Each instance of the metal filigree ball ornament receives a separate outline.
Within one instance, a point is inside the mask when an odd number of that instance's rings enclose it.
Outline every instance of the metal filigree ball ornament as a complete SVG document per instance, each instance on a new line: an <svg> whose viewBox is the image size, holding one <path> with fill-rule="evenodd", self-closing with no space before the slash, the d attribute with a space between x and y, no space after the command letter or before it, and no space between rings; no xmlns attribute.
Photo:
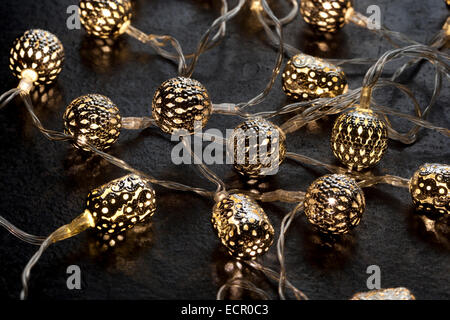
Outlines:
<svg viewBox="0 0 450 320"><path fill-rule="evenodd" d="M156 211L156 199L155 192L149 181L136 175L131 174L112 181L93 190L89 194L87 198L86 209L92 215L95 227L101 234L106 241L114 234L122 233L138 224L148 220Z"/></svg>
<svg viewBox="0 0 450 320"><path fill-rule="evenodd" d="M73 136L77 139L73 146L87 151L91 150L86 146L82 145L88 143L99 150L105 150L112 146L119 137L122 125L121 118L118 107L108 98L99 94L88 94L73 100L64 113L64 119L65 133Z"/></svg>
<svg viewBox="0 0 450 320"><path fill-rule="evenodd" d="M124 33L130 24L132 15L132 8L130 0L82 0L79 4L80 20L87 33L102 38L114 38Z"/></svg>
<svg viewBox="0 0 450 320"><path fill-rule="evenodd" d="M184 130L188 133L192 134L196 128L200 129L204 127L210 118L212 111L212 104L208 93L205 87L198 81L193 79L182 77L177 77L168 80L162 83L155 93L152 102L152 115L159 127L165 132L171 134L178 130Z"/></svg>
<svg viewBox="0 0 450 320"><path fill-rule="evenodd" d="M328 33L332 33L336 32L346 24L346 16L349 9L352 8L352 0L301 0L300 5L300 12L304 20L314 29L320 32Z"/></svg>
<svg viewBox="0 0 450 320"><path fill-rule="evenodd" d="M305 213L308 220L321 232L331 234L345 234L359 224L365 208L365 200L363 191L358 185L355 180L345 175L337 174L330 174L317 179L311 184L306 193L304 202L305 206Z"/></svg>
<svg viewBox="0 0 450 320"><path fill-rule="evenodd" d="M282 75L282 87L286 95L297 100L310 100L320 98L330 98L338 96L345 92L348 87L346 78L342 69L321 59L301 53L294 56L288 61Z"/></svg>
<svg viewBox="0 0 450 320"><path fill-rule="evenodd" d="M9 66L14 76L20 79L27 79L32 84L37 85L50 84L55 81L62 69L64 58L64 49L62 44L58 38L53 34L47 31L38 29L33 29L25 32L23 35L16 39L10 52Z"/></svg>
<svg viewBox="0 0 450 320"><path fill-rule="evenodd" d="M99 233L104 241L108 241L109 246L115 246L115 239L123 238L123 233L137 225L146 222L154 213L156 209L155 192L147 179L131 174L112 181L93 190L88 194L85 211L69 223L62 226L49 235L41 245L39 249L28 263L23 272L23 288L21 294L21 299L25 299L28 292L28 283L32 267L36 264L43 252L47 249L50 244L70 238L90 228L95 228Z"/></svg>
<svg viewBox="0 0 450 320"><path fill-rule="evenodd" d="M234 130L228 142L228 151L233 155L234 167L240 174L254 178L277 173L279 166L284 161L286 153L286 140L285 135L279 127L269 121L262 118L254 118L246 121L237 126Z"/></svg>
<svg viewBox="0 0 450 320"><path fill-rule="evenodd" d="M415 297L409 289L401 287L397 288L393 288L374 290L371 291L358 293L353 296L350 300L415 300Z"/></svg>
<svg viewBox="0 0 450 320"><path fill-rule="evenodd" d="M420 210L441 215L450 215L450 166L442 164L430 164L428 163L421 166L414 174L410 182L410 191L415 207Z"/></svg>
<svg viewBox="0 0 450 320"><path fill-rule="evenodd" d="M252 199L248 196L243 194L231 194L216 203L213 209L212 220L213 227L222 243L228 250L229 254L239 259L254 259L268 251L274 240L274 229L263 209Z"/></svg>
<svg viewBox="0 0 450 320"><path fill-rule="evenodd" d="M384 121L377 116L373 111L367 109L357 108L341 114L336 120L333 127L331 137L331 147L335 157L352 170L359 171L376 165L382 158L388 146L388 138L387 127Z"/></svg>

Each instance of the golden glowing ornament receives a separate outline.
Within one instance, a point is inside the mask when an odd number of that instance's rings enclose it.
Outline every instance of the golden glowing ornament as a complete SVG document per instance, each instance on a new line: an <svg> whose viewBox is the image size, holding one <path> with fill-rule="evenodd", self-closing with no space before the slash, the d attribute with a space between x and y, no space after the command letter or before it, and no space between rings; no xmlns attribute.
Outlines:
<svg viewBox="0 0 450 320"><path fill-rule="evenodd" d="M101 38L114 38L124 33L129 26L131 21L132 14L131 10L132 8L130 0L82 0L79 4L80 19L82 24L86 30L87 33Z"/></svg>
<svg viewBox="0 0 450 320"><path fill-rule="evenodd" d="M208 93L205 87L199 82L193 79L182 77L177 77L168 80L162 83L155 93L152 102L152 115L158 126L165 132L171 134L178 130L185 130L189 133L193 133L196 128L200 129L206 125L212 113L212 104Z"/></svg>
<svg viewBox="0 0 450 320"><path fill-rule="evenodd" d="M104 150L110 147L119 137L122 125L119 110L115 104L108 98L99 94L88 94L73 100L64 113L64 119L65 133L76 137L75 147L79 147L87 151L91 150L87 146L83 147L83 144L88 143L97 149Z"/></svg>
<svg viewBox="0 0 450 320"><path fill-rule="evenodd" d="M365 292L358 293L353 296L350 300L415 300L415 296L407 288L399 287L397 288L392 288L376 290Z"/></svg>
<svg viewBox="0 0 450 320"><path fill-rule="evenodd" d="M155 192L149 181L136 175L131 174L110 182L91 191L88 196L86 209L92 216L96 229L102 234L104 239L108 240L111 235L121 233L146 220L153 215L156 210L156 199Z"/></svg>
<svg viewBox="0 0 450 320"><path fill-rule="evenodd" d="M28 81L30 85L51 84L57 77L61 71L64 60L64 49L62 44L58 38L53 34L47 31L38 29L27 30L21 37L16 39L10 52L9 66L15 77L19 79L24 79Z"/></svg>
<svg viewBox="0 0 450 320"><path fill-rule="evenodd" d="M320 231L324 233L337 234L342 234L346 233L359 224L365 208L365 200L363 191L358 185L355 180L345 175L337 174L330 174L317 179L311 184L306 193L304 203L305 207L304 211L308 220Z"/></svg>
<svg viewBox="0 0 450 320"><path fill-rule="evenodd" d="M96 228L111 247L115 245L115 238L112 237L117 235L117 239L123 238L123 233L136 225L144 222L153 215L156 209L155 193L148 180L133 174L131 174L109 182L91 191L88 196L84 212L69 223L59 228L49 235L42 243L39 249L29 261L24 270L22 276L23 288L21 292L21 300L26 299L28 292L28 284L31 270L43 253L46 248L51 244L74 236L90 228Z"/></svg>
<svg viewBox="0 0 450 320"><path fill-rule="evenodd" d="M234 130L228 142L228 148L233 155L235 169L241 174L250 177L255 177L275 174L278 170L279 165L283 162L286 154L286 140L285 135L279 127L269 121L262 118L254 118L246 121L237 126Z"/></svg>
<svg viewBox="0 0 450 320"><path fill-rule="evenodd" d="M238 259L254 259L268 251L273 242L274 236L274 229L263 209L249 196L242 194L231 194L216 203L213 209L212 220L213 227L216 231L219 238L230 254Z"/></svg>
<svg viewBox="0 0 450 320"><path fill-rule="evenodd" d="M337 31L345 25L347 12L352 6L352 0L300 0L300 12L304 20L314 29L321 32L329 33L333 33Z"/></svg>
<svg viewBox="0 0 450 320"><path fill-rule="evenodd" d="M297 100L310 100L320 98L330 98L342 94L348 87L346 78L342 69L319 58L300 53L291 58L287 63L282 75L282 87L286 95Z"/></svg>
<svg viewBox="0 0 450 320"><path fill-rule="evenodd" d="M450 166L443 164L428 163L421 166L414 174L410 182L410 193L417 210L423 210L423 211L436 213L442 215L450 215Z"/></svg>
<svg viewBox="0 0 450 320"><path fill-rule="evenodd" d="M333 127L331 137L331 147L334 154L339 160L349 168L357 171L374 166L381 160L388 146L388 138L387 127L384 121L377 116L373 111L357 107L340 115L336 120Z"/></svg>

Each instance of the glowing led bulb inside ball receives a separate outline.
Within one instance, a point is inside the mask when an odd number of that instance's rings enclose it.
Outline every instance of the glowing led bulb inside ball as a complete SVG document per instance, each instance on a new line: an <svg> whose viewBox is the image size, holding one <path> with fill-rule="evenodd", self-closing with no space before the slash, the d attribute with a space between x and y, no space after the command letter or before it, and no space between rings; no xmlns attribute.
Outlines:
<svg viewBox="0 0 450 320"><path fill-rule="evenodd" d="M62 44L58 38L53 34L47 31L38 29L27 30L21 37L16 39L10 52L10 56L9 65L12 72L17 78L27 80L30 84L39 85L53 83L61 71L64 60L64 49Z"/></svg>
<svg viewBox="0 0 450 320"><path fill-rule="evenodd" d="M239 259L254 259L268 251L273 242L274 236L274 229L263 209L253 200L249 196L242 194L231 194L215 204L213 209L212 222L213 226L216 231L219 238L230 254Z"/></svg>
<svg viewBox="0 0 450 320"><path fill-rule="evenodd" d="M178 130L184 130L188 133L193 133L195 128L201 128L205 126L211 116L212 110L212 104L208 93L205 87L199 82L193 79L182 77L177 77L165 81L155 92L152 102L152 115L159 127L165 132L171 134Z"/></svg>
<svg viewBox="0 0 450 320"><path fill-rule="evenodd" d="M91 150L87 147L83 147L83 144L88 143L97 149L104 150L110 147L119 137L122 125L119 110L115 104L108 98L99 94L89 94L80 97L72 101L65 111L64 117L65 133L74 136L76 140L75 146L87 151Z"/></svg>
<svg viewBox="0 0 450 320"><path fill-rule="evenodd" d="M130 24L132 15L131 8L131 0L83 0L79 2L80 14L80 19L82 24L86 30L87 33L101 38L114 38L124 33Z"/></svg>
<svg viewBox="0 0 450 320"><path fill-rule="evenodd" d="M116 234L121 233L131 228L137 224L145 221L153 215L156 210L156 199L155 192L151 185L147 180L136 175L131 174L112 181L93 190L88 194L86 209L92 215L95 227L102 234L104 238Z"/></svg>
<svg viewBox="0 0 450 320"><path fill-rule="evenodd" d="M374 290L371 291L358 293L353 296L350 300L415 300L415 297L409 289L401 287L397 288L393 288Z"/></svg>
<svg viewBox="0 0 450 320"><path fill-rule="evenodd" d="M32 267L35 265L43 253L51 244L74 236L90 228L96 228L102 237L104 241L108 241L111 247L115 245L115 240L112 236L122 237L125 231L132 228L138 224L146 222L152 216L156 210L156 198L155 193L148 180L134 174L130 174L110 182L92 190L88 195L84 212L69 223L59 228L49 235L41 245L39 249L30 260L22 273L23 287L21 294L21 299L25 299L28 291L28 283Z"/></svg>
<svg viewBox="0 0 450 320"><path fill-rule="evenodd" d="M427 212L431 212L442 215L450 215L450 166L444 164L428 163L421 166L414 174L410 182L410 191L414 204L418 210L422 210Z"/></svg>
<svg viewBox="0 0 450 320"><path fill-rule="evenodd" d="M346 233L359 224L365 208L365 198L362 190L357 184L355 180L345 175L337 174L330 174L317 179L311 184L306 193L305 198L305 213L308 220L320 231L324 233L337 234L342 234Z"/></svg>
<svg viewBox="0 0 450 320"><path fill-rule="evenodd" d="M254 118L246 121L237 126L234 130L228 142L228 149L233 156L235 169L241 174L250 177L255 177L276 174L280 165L284 160L286 153L286 148L285 135L279 127L269 121L262 118Z"/></svg>
<svg viewBox="0 0 450 320"><path fill-rule="evenodd" d="M287 63L282 75L282 85L285 94L297 100L310 100L318 98L330 98L342 94L347 88L347 81L344 73L342 69L318 58L301 53L291 58Z"/></svg>
<svg viewBox="0 0 450 320"><path fill-rule="evenodd" d="M300 12L304 20L313 28L321 32L334 33L344 26L346 22L346 16L350 8L352 8L352 0L300 0Z"/></svg>
<svg viewBox="0 0 450 320"><path fill-rule="evenodd" d="M381 160L387 148L388 142L387 125L373 111L357 107L340 115L336 120L333 127L331 137L331 147L335 157L352 170L360 170L374 166Z"/></svg>

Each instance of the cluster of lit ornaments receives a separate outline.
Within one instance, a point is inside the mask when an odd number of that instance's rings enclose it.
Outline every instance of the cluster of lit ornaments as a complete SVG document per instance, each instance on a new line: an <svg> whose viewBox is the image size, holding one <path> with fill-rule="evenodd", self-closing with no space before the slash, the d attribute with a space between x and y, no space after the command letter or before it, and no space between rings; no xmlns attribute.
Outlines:
<svg viewBox="0 0 450 320"><path fill-rule="evenodd" d="M241 194L233 194L229 195L225 195L222 200L218 201L213 208L212 223L222 244L227 248L230 254L238 259L254 259L268 251L273 242L274 236L274 229L263 209L247 195Z"/></svg>

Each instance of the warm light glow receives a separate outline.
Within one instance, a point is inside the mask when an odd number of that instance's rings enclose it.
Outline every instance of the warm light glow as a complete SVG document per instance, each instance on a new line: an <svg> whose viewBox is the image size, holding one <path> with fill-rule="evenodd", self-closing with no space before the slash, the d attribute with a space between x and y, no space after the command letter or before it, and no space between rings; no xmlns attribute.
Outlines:
<svg viewBox="0 0 450 320"><path fill-rule="evenodd" d="M262 118L258 118L248 120L238 125L234 130L228 142L228 149L234 160L234 168L241 174L245 176L254 178L268 175L272 175L277 172L279 167L284 160L286 152L286 137L279 127L269 121Z"/></svg>
<svg viewBox="0 0 450 320"><path fill-rule="evenodd" d="M131 23L131 21L126 21L121 27L119 31L119 34L123 34L127 30Z"/></svg>
<svg viewBox="0 0 450 320"><path fill-rule="evenodd" d="M384 121L377 116L372 110L357 107L340 115L336 120L333 127L330 141L332 150L336 158L352 170L359 171L376 165L382 158L386 151L388 144L388 138L387 127Z"/></svg>
<svg viewBox="0 0 450 320"><path fill-rule="evenodd" d="M334 206L336 205L337 201L335 198L329 198L328 200L328 204L333 207Z"/></svg>
<svg viewBox="0 0 450 320"><path fill-rule="evenodd" d="M300 5L300 12L304 20L313 28L318 31L328 33L333 33L337 31L345 25L347 11L352 8L351 5L351 0L301 0Z"/></svg>
<svg viewBox="0 0 450 320"><path fill-rule="evenodd" d="M194 133L195 126L198 124L204 127L210 118L212 111L212 103L206 89L199 81L189 78L179 76L165 81L155 92L152 102L152 115L157 125L165 132L171 134L178 130L184 130L190 133Z"/></svg>
<svg viewBox="0 0 450 320"><path fill-rule="evenodd" d="M251 4L251 7L250 7L252 11L262 11L263 9L263 8L261 4L261 0L253 0Z"/></svg>
<svg viewBox="0 0 450 320"><path fill-rule="evenodd" d="M88 151L91 150L86 145L87 143L100 150L105 150L112 146L118 138L122 128L120 112L116 105L108 98L102 95L96 94L89 94L75 99L67 108L64 114L65 133L74 136L76 139L75 147Z"/></svg>
<svg viewBox="0 0 450 320"><path fill-rule="evenodd" d="M263 209L253 200L249 196L242 194L233 194L218 202L217 202L213 209L212 222L218 236L222 243L228 250L229 254L239 259L248 259L252 260L268 251L273 242L274 236L274 229Z"/></svg>
<svg viewBox="0 0 450 320"><path fill-rule="evenodd" d="M114 38L124 33L130 25L132 15L131 8L131 0L81 0L79 5L80 11L80 20L87 33L102 38Z"/></svg>
<svg viewBox="0 0 450 320"><path fill-rule="evenodd" d="M447 36L450 36L450 17L448 17L443 27L443 30L445 30Z"/></svg>
<svg viewBox="0 0 450 320"><path fill-rule="evenodd" d="M433 213L439 215L450 216L450 187L450 165L432 163L428 163L421 166L414 174L410 182L410 192L415 206L417 210Z"/></svg>
<svg viewBox="0 0 450 320"><path fill-rule="evenodd" d="M305 206L305 214L309 221L321 232L335 234L342 234L346 233L359 224L365 208L365 200L363 192L354 179L345 175L337 174L330 174L317 179L311 184L306 193L304 202Z"/></svg>
<svg viewBox="0 0 450 320"><path fill-rule="evenodd" d="M328 98L340 95L347 89L347 82L346 77L342 69L322 59L301 53L294 56L288 61L282 75L283 90L287 96L300 101L306 101L321 98Z"/></svg>
<svg viewBox="0 0 450 320"><path fill-rule="evenodd" d="M110 241L111 246L115 243L111 236L120 234L133 227L137 224L146 221L153 215L156 210L156 195L148 180L136 175L131 174L110 182L93 190L89 193L87 201L86 212L90 213L96 229L100 232L104 240Z"/></svg>
<svg viewBox="0 0 450 320"><path fill-rule="evenodd" d="M27 30L21 37L16 39L10 53L10 69L17 78L24 80L20 87L25 91L29 88L27 82L34 84L50 84L54 82L61 71L64 60L64 49L62 44L58 38L48 31L37 29Z"/></svg>
<svg viewBox="0 0 450 320"><path fill-rule="evenodd" d="M398 287L400 288L393 288L374 290L371 291L358 293L353 296L350 300L414 300L416 299L412 292L406 288Z"/></svg>
<svg viewBox="0 0 450 320"><path fill-rule="evenodd" d="M21 77L30 81L33 82L37 81L38 77L38 76L37 72L31 69L26 69L21 72Z"/></svg>

